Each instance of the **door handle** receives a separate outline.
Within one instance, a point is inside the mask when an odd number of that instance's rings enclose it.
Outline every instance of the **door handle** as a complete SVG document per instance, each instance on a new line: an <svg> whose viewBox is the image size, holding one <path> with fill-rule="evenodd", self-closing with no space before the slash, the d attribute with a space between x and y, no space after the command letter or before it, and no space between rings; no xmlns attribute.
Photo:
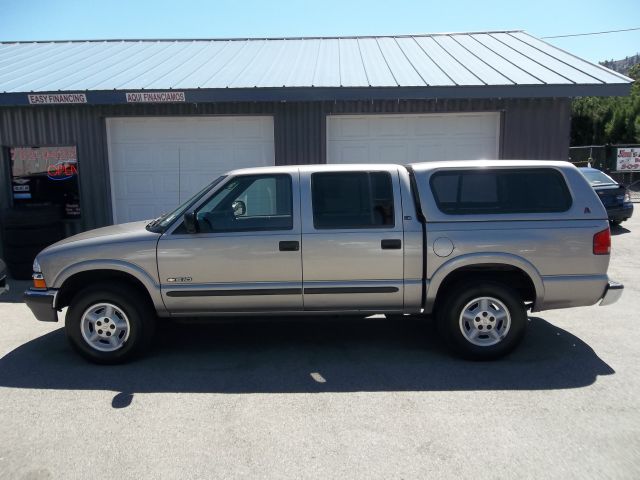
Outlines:
<svg viewBox="0 0 640 480"><path fill-rule="evenodd" d="M297 241L280 241L279 244L279 250L282 251L298 251L299 249L299 242Z"/></svg>
<svg viewBox="0 0 640 480"><path fill-rule="evenodd" d="M384 239L382 240L381 241L381 248L384 249L401 249L401 240L397 239Z"/></svg>

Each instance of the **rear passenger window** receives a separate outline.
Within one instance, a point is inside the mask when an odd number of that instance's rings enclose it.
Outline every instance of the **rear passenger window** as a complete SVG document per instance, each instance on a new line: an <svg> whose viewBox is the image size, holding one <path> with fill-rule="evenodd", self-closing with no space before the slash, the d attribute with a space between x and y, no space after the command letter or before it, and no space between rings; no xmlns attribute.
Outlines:
<svg viewBox="0 0 640 480"><path fill-rule="evenodd" d="M438 207L444 214L489 214L562 212L571 208L572 200L563 176L558 171L548 168L539 169L503 169L466 171L462 170L437 172L431 178L431 188Z"/></svg>
<svg viewBox="0 0 640 480"><path fill-rule="evenodd" d="M394 219L393 189L391 175L387 172L329 172L327 173L315 173L311 175L314 228L319 229L385 228L394 227Z"/></svg>

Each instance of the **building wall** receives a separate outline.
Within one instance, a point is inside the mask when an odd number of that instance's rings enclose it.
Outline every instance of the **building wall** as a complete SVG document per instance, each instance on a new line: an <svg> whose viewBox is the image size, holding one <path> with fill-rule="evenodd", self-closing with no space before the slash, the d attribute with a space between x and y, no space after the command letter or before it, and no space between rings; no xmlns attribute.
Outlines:
<svg viewBox="0 0 640 480"><path fill-rule="evenodd" d="M111 211L105 118L116 116L213 115L248 115L265 114L274 116L276 164L324 163L326 158L326 115L357 113L430 113L492 111L502 111L501 158L542 159L566 159L569 145L570 113L570 100L566 98L543 99L487 99L380 101L258 102L199 104L170 104L26 107L0 107L0 146L5 147L0 154L0 209L10 206L8 146L76 145L78 152L82 219L76 229L85 230L109 224L112 218Z"/></svg>

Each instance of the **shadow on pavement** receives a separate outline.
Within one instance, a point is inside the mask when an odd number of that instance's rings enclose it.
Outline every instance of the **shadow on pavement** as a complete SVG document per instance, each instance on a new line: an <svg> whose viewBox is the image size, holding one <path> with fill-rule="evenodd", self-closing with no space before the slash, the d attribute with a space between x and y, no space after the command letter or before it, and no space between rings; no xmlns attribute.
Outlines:
<svg viewBox="0 0 640 480"><path fill-rule="evenodd" d="M135 393L162 392L254 393L303 392L511 390L567 389L591 385L598 376L616 373L589 346L573 335L535 316L531 320L526 338L516 352L501 360L490 362L469 362L453 358L440 346L431 321L339 318L290 321L251 322L246 320L212 324L171 325L160 329L153 349L143 359L120 366L98 366L85 362L72 351L60 329L26 343L0 359L0 387L78 390L107 390L119 392L113 399L113 408L127 407Z"/></svg>
<svg viewBox="0 0 640 480"><path fill-rule="evenodd" d="M630 233L630 230L621 225L617 225L611 224L610 227L611 234L614 236L623 234Z"/></svg>

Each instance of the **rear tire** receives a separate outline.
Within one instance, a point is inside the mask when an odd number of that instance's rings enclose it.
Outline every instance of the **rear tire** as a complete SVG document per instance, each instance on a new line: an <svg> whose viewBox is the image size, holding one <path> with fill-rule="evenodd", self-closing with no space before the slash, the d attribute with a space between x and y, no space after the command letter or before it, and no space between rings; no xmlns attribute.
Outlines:
<svg viewBox="0 0 640 480"><path fill-rule="evenodd" d="M516 291L501 283L488 281L459 283L450 288L454 293L450 294L438 308L436 313L438 326L441 335L451 349L461 357L473 360L488 360L501 357L511 352L520 342L524 336L527 324L527 316L525 304Z"/></svg>
<svg viewBox="0 0 640 480"><path fill-rule="evenodd" d="M108 284L99 284L81 291L73 299L66 314L65 329L68 340L76 351L87 360L100 364L116 364L128 361L144 352L149 346L155 331L156 315L148 299L135 290Z"/></svg>

